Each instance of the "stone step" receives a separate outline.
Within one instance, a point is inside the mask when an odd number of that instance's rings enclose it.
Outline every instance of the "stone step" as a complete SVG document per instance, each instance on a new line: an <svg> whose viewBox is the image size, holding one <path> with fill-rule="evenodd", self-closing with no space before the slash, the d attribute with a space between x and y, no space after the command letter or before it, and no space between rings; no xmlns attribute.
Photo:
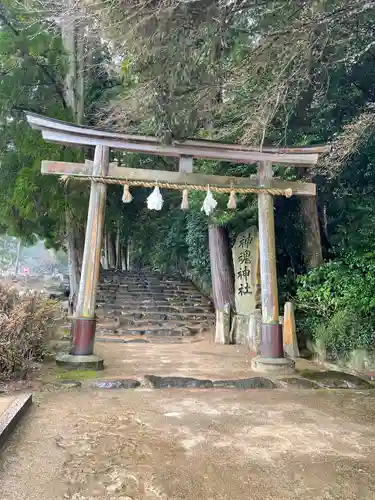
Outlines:
<svg viewBox="0 0 375 500"><path fill-rule="evenodd" d="M190 326L207 326L207 324L211 324L214 318L208 320L204 319L189 318L188 320L184 319L174 319L170 320L160 319L151 323L161 326L162 325L166 325L169 327ZM106 318L113 318L113 322L115 319L119 319L120 323L116 327L120 325L131 326L143 326L151 324L148 318L137 318L135 319L130 317L117 314L110 317L106 312ZM100 321L101 316L98 316Z"/></svg>
<svg viewBox="0 0 375 500"><path fill-rule="evenodd" d="M211 303L198 298L189 296L187 297L170 297L154 299L152 297L143 295L141 296L132 295L124 296L108 296L99 295L97 298L97 302L118 303L137 303L148 304L154 303L163 306L175 306L186 305L193 306L197 305L197 307L204 306L211 306Z"/></svg>
<svg viewBox="0 0 375 500"><path fill-rule="evenodd" d="M215 317L211 301L197 290L192 283L179 276L172 276L145 272L133 271L131 272L102 272L97 297L97 315L105 318L110 328L105 328L105 319L101 326L99 319L97 327L98 334L103 331L106 336L117 336L121 339L125 336L132 338L148 337L181 339L186 338L191 338L211 328L215 321ZM113 320L112 326L108 322L108 318Z"/></svg>
<svg viewBox="0 0 375 500"><path fill-rule="evenodd" d="M99 315L98 318L98 327L104 328L106 321L109 326L107 329L111 330L115 330L118 328L138 327L144 329L150 326L150 320L146 318L137 319L133 319L119 315L115 315L110 325L108 315L104 321ZM188 321L184 320L174 320L166 321L163 319L157 321L153 321L151 324L153 326L171 328L169 329L184 327L194 328L197 330L209 328L213 324L213 320L203 320L191 318ZM116 321L120 318L120 322Z"/></svg>
<svg viewBox="0 0 375 500"><path fill-rule="evenodd" d="M165 287L167 288L161 287L124 287L120 289L119 288L115 289L107 290L100 288L98 289L98 293L112 294L122 294L135 293L140 294L138 293L155 294L162 294L166 293L170 294L174 293L178 294L193 295L198 295L202 297L196 290L190 288L188 289L184 289L176 287Z"/></svg>
<svg viewBox="0 0 375 500"><path fill-rule="evenodd" d="M167 304L148 304L140 303L135 301L131 302L125 301L126 302L115 301L113 302L97 301L97 304L105 307L109 307L113 309L120 309L123 311L130 311L136 309L142 311L152 311L172 313L180 312L187 313L213 313L213 309L209 306L189 304L183 305L179 305L175 306Z"/></svg>
<svg viewBox="0 0 375 500"><path fill-rule="evenodd" d="M164 284L167 286L171 286L194 287L192 283L179 280L174 280L152 279L136 279L124 277L113 281L101 281L100 284L102 286L126 286L129 284L157 284L155 285Z"/></svg>
<svg viewBox="0 0 375 500"><path fill-rule="evenodd" d="M165 327L156 325L149 325L146 327L134 327L124 328L124 327L114 330L110 331L105 329L97 329L98 335L100 335L104 332L106 336L128 336L132 337L137 336L151 336L174 337L192 337L204 332L204 328L183 327L183 326L172 328Z"/></svg>
<svg viewBox="0 0 375 500"><path fill-rule="evenodd" d="M173 280L160 279L156 278L155 279L139 278L134 278L122 277L124 278L119 278L115 280L109 281L102 281L98 284L101 286L126 286L133 283L138 284L165 284L166 286L175 285L186 287L191 287L195 288L193 283L186 281L182 281L177 279Z"/></svg>
<svg viewBox="0 0 375 500"><path fill-rule="evenodd" d="M186 337L168 336L170 337L162 336L148 336L146 339L144 336L140 337L128 336L117 336L97 335L95 341L97 342L110 343L133 344L138 344L161 343L189 343L193 341L194 337Z"/></svg>
<svg viewBox="0 0 375 500"><path fill-rule="evenodd" d="M191 299L180 299L160 300L162 299L156 300L151 299L141 300L137 300L133 299L124 301L115 297L114 299L110 298L110 303L125 303L129 305L135 304L133 305L141 304L145 306L152 305L156 307L181 307L205 307L212 308L211 303L201 299L189 300ZM99 296L96 303L103 302L107 303L109 301L107 297Z"/></svg>
<svg viewBox="0 0 375 500"><path fill-rule="evenodd" d="M126 318L131 319L140 319L147 318L151 319L155 321L162 320L184 320L188 321L192 318L201 320L214 321L214 314L204 313L169 313L157 311L158 310L152 311L133 310L125 311L121 311L121 315ZM117 312L112 308L105 309L105 313L108 317L111 311Z"/></svg>
<svg viewBox="0 0 375 500"><path fill-rule="evenodd" d="M170 284L162 283L164 282L150 283L141 282L139 283L130 283L114 284L110 284L104 285L102 284L98 285L98 288L106 290L120 290L129 288L163 288L168 289L173 288L187 290L193 290L197 291L195 287L190 285Z"/></svg>
<svg viewBox="0 0 375 500"><path fill-rule="evenodd" d="M169 279L157 277L128 276L119 276L112 279L106 279L108 278L101 279L100 284L108 285L115 284L121 285L130 282L142 282L147 283L151 282L158 283L166 283L170 284L177 283L186 286L186 285L193 286L195 285L191 282L182 280L177 278L173 279Z"/></svg>
<svg viewBox="0 0 375 500"><path fill-rule="evenodd" d="M150 337L154 336L159 337L173 337L194 336L199 332L193 333L188 332L190 331L183 332L179 330L159 328L150 328L142 330L140 329L136 330L132 329L119 329L116 333L117 336L123 336L121 335L127 336L131 335L132 336L141 336Z"/></svg>
<svg viewBox="0 0 375 500"><path fill-rule="evenodd" d="M97 296L104 297L115 297L124 299L128 299L133 298L137 300L150 300L154 299L156 300L165 299L167 300L180 298L190 298L193 300L200 300L204 299L202 296L195 293L190 294L177 292L173 293L174 292L167 292L147 293L143 292L141 293L127 292L123 292L111 295L112 294L103 294L101 291Z"/></svg>
<svg viewBox="0 0 375 500"><path fill-rule="evenodd" d="M210 317L216 316L212 310L206 311L204 309L200 310L200 308L192 308L191 311L182 310L177 308L176 309L167 307L163 308L143 308L138 305L134 308L126 307L127 306L108 304L104 304L99 307L105 312L108 310L119 311L122 315L134 313L162 314L179 314L183 315L187 317L199 316Z"/></svg>

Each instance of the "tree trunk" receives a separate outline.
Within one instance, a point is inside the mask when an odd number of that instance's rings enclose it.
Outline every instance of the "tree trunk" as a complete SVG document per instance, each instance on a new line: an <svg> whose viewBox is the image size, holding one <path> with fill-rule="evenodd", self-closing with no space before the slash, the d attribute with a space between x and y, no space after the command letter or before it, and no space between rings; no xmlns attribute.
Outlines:
<svg viewBox="0 0 375 500"><path fill-rule="evenodd" d="M121 255L120 236L120 222L118 219L117 223L116 240L116 269L120 269L121 267Z"/></svg>
<svg viewBox="0 0 375 500"><path fill-rule="evenodd" d="M127 269L127 257L126 246L122 246L121 249L121 269L124 271L128 270Z"/></svg>
<svg viewBox="0 0 375 500"><path fill-rule="evenodd" d="M72 224L72 219L67 208L65 212L66 218L66 230L67 246L68 258L69 280L70 287L69 306L69 310L70 314L74 314L78 294L80 278L80 271L79 258L77 244L77 239L75 236L76 231L74 222Z"/></svg>
<svg viewBox="0 0 375 500"><path fill-rule="evenodd" d="M65 15L62 21L61 28L61 33L63 46L68 58L68 65L65 79L64 96L67 104L71 110L73 119L78 123L82 123L83 119L84 95L82 86L84 81L83 69L84 65L83 52L83 36L79 44L80 50L77 52L77 42L76 21L74 12L75 0L65 0ZM69 212L68 203L66 203L65 213L66 227L66 234L69 269L70 292L69 303L70 314L74 314L78 293L83 254L83 248L81 235L73 216ZM81 77L81 84L77 86L77 67L82 68ZM77 112L77 98L80 99L79 105L80 113Z"/></svg>
<svg viewBox="0 0 375 500"><path fill-rule="evenodd" d="M210 259L212 279L212 288L214 304L216 308L223 309L226 304L234 307L234 277L233 266L230 249L229 235L226 229L227 228L210 225L208 230L209 232L209 241Z"/></svg>
<svg viewBox="0 0 375 500"><path fill-rule="evenodd" d="M130 270L131 268L131 259L132 247L131 240L129 239L127 240L126 249L126 270Z"/></svg>
<svg viewBox="0 0 375 500"><path fill-rule="evenodd" d="M115 269L116 265L116 264L115 243L114 238L112 233L108 232L106 236L107 236L107 243L108 261L108 265L109 269Z"/></svg>
<svg viewBox="0 0 375 500"><path fill-rule="evenodd" d="M300 197L300 211L303 228L303 255L305 264L308 269L311 269L317 267L323 263L323 255L321 235L320 225L317 201L317 197L312 196ZM299 168L298 173L300 179L309 182L314 182L313 176L308 169Z"/></svg>
<svg viewBox="0 0 375 500"><path fill-rule="evenodd" d="M20 237L18 240L17 248L17 252L15 264L15 275L17 275L19 271L19 267L20 259L22 248L22 243Z"/></svg>
<svg viewBox="0 0 375 500"><path fill-rule="evenodd" d="M323 263L323 257L322 248L320 227L318 215L318 211L315 197L301 197L300 203L302 220L304 227L304 258L306 266L311 269L317 267Z"/></svg>
<svg viewBox="0 0 375 500"><path fill-rule="evenodd" d="M81 19L76 31L76 48L77 52L76 63L76 121L79 125L84 123L84 92L85 70L85 46L84 25L82 19Z"/></svg>
<svg viewBox="0 0 375 500"><path fill-rule="evenodd" d="M233 264L231 256L229 237L228 232L226 228L210 225L208 229L211 271L212 279L212 290L214 303L216 311L216 324L215 341L219 343L230 343L230 311L234 306L234 279Z"/></svg>
<svg viewBox="0 0 375 500"><path fill-rule="evenodd" d="M64 90L65 100L70 109L72 110L72 114L75 120L77 117L77 108L76 93L75 91L77 78L76 37L74 14L74 0L65 0L66 9L64 17L62 21L61 29L62 41L64 49L68 57L68 66L65 81L65 88Z"/></svg>
<svg viewBox="0 0 375 500"><path fill-rule="evenodd" d="M103 252L103 268L104 270L108 270L109 266L108 257L108 248L107 233L108 232L104 231L103 242L103 247L104 245Z"/></svg>

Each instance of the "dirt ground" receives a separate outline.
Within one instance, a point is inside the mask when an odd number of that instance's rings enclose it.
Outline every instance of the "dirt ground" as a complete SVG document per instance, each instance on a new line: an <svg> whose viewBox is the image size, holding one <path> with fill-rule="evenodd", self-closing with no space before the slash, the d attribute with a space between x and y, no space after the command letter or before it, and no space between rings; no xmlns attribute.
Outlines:
<svg viewBox="0 0 375 500"><path fill-rule="evenodd" d="M107 378L126 377L133 378L142 377L147 374L168 376L195 377L202 379L217 379L236 378L236 379L259 376L259 373L253 372L251 368L251 362L252 356L246 346L240 345L222 345L216 344L207 336L203 339L180 344L155 343L129 344L96 343L95 352L105 360L105 368L100 377ZM300 358L297 363L298 370L309 369L313 370L318 369L313 363Z"/></svg>
<svg viewBox="0 0 375 500"><path fill-rule="evenodd" d="M251 359L245 347L214 345L208 340L186 344L97 344L95 351L105 358L107 369L83 380L81 388L62 390L43 384L58 379L61 373L53 364L46 366L34 386L34 404L0 455L0 500L295 500L342 500L375 499L375 391L330 390L228 389L152 389L148 388L99 390L91 388L92 378L127 378L142 379L146 374L187 376L205 379L245 378L260 375L250 371ZM299 361L299 369L311 368L310 363Z"/></svg>
<svg viewBox="0 0 375 500"><path fill-rule="evenodd" d="M35 404L0 456L1 500L99 500L110 499L133 500L251 500L286 499L325 500L375 499L375 396L373 392L333 391L225 390L124 390L98 391L83 389L69 392L44 392L35 398Z"/></svg>
<svg viewBox="0 0 375 500"><path fill-rule="evenodd" d="M226 378L234 375L238 378L251 376L251 357L246 346L231 346L214 344L206 339L201 341L182 344L156 344L152 343L146 344L104 344L96 343L95 352L105 359L105 369L102 376L108 378L123 376L132 378L146 374L163 375L169 375L204 378Z"/></svg>

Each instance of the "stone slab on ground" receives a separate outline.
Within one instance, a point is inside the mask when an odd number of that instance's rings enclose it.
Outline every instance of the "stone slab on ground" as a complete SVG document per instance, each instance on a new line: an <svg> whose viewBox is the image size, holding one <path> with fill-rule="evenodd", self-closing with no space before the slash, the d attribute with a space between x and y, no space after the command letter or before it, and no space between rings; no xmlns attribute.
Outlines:
<svg viewBox="0 0 375 500"><path fill-rule="evenodd" d="M32 394L23 394L16 396L0 396L0 448L3 446L12 433L32 402Z"/></svg>
<svg viewBox="0 0 375 500"><path fill-rule="evenodd" d="M285 378L279 379L277 381L279 387L285 388L288 389L318 389L322 386L320 386L316 383L310 380L300 377L289 377Z"/></svg>
<svg viewBox="0 0 375 500"><path fill-rule="evenodd" d="M362 378L355 375L338 371L327 371L315 372L305 371L300 374L305 378L311 380L318 384L321 387L331 389L375 389L375 385Z"/></svg>
<svg viewBox="0 0 375 500"><path fill-rule="evenodd" d="M131 379L113 379L109 380L97 380L92 382L91 387L98 389L133 389L138 387L141 385L139 381Z"/></svg>
<svg viewBox="0 0 375 500"><path fill-rule="evenodd" d="M66 390L77 389L81 387L81 382L77 380L72 380L67 379L63 380L57 380L52 382L52 381L48 382L43 385L42 390L51 391Z"/></svg>
<svg viewBox="0 0 375 500"><path fill-rule="evenodd" d="M145 378L152 386L154 388L160 389L171 388L213 388L213 381L205 379L204 380L195 378L185 377L177 377L175 376L163 377L152 375L146 375Z"/></svg>
<svg viewBox="0 0 375 500"><path fill-rule="evenodd" d="M277 387L276 384L269 379L262 377L253 377L251 378L243 379L221 380L214 380L213 384L215 388L222 388L227 387L225 388L246 389L273 389Z"/></svg>
<svg viewBox="0 0 375 500"><path fill-rule="evenodd" d="M43 393L36 398L37 403L4 449L0 466L1 500L106 500L110 499L155 500L285 500L373 500L375 496L375 399L372 391L319 391L295 392L255 390L250 393L243 391L182 389L159 391L142 390L126 392L118 391L96 391L83 389L79 392Z"/></svg>

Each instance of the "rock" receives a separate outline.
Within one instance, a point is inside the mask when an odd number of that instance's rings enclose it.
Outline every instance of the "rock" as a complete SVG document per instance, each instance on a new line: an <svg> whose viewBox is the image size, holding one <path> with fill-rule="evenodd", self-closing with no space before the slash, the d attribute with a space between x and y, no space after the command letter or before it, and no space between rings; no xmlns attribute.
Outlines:
<svg viewBox="0 0 375 500"><path fill-rule="evenodd" d="M124 343L128 344L141 343L149 343L149 341L145 339L138 338L138 339L125 340Z"/></svg>
<svg viewBox="0 0 375 500"><path fill-rule="evenodd" d="M109 336L107 337L103 337L97 336L95 340L97 342L117 343L126 343L126 340L119 338Z"/></svg>
<svg viewBox="0 0 375 500"><path fill-rule="evenodd" d="M184 340L180 337L174 337L176 336L168 337L158 337L154 336L150 342L154 343L163 344L163 343L168 344L180 343Z"/></svg>
<svg viewBox="0 0 375 500"><path fill-rule="evenodd" d="M292 302L286 302L284 307L283 330L283 339L284 351L288 357L294 359L299 357L299 351L296 332L295 318L294 313L294 308Z"/></svg>
<svg viewBox="0 0 375 500"><path fill-rule="evenodd" d="M281 387L287 388L306 389L319 389L320 387L317 383L313 382L313 381L302 378L294 377L289 377L291 378L278 379L278 383L279 383Z"/></svg>
<svg viewBox="0 0 375 500"><path fill-rule="evenodd" d="M260 339L261 315L261 309L257 309L247 315L242 315L234 314L233 317L234 339L236 344L243 344L247 346L252 353L259 353Z"/></svg>
<svg viewBox="0 0 375 500"><path fill-rule="evenodd" d="M106 489L109 494L113 494L121 490L123 486L123 482L119 480L114 483L106 487Z"/></svg>
<svg viewBox="0 0 375 500"><path fill-rule="evenodd" d="M128 389L135 388L140 386L140 382L136 380L130 379L119 379L117 380L96 380L92 382L91 387L98 389Z"/></svg>
<svg viewBox="0 0 375 500"><path fill-rule="evenodd" d="M369 382L357 376L350 374L342 372L336 371L328 371L320 372L306 371L301 373L301 376L307 379L317 382L321 388L322 387L332 389L374 389L375 386Z"/></svg>
<svg viewBox="0 0 375 500"><path fill-rule="evenodd" d="M225 387L229 388L246 389L255 389L259 388L266 389L273 389L277 387L271 380L263 377L254 377L252 378L232 380L218 380L213 382L213 386L216 388L220 388Z"/></svg>
<svg viewBox="0 0 375 500"><path fill-rule="evenodd" d="M305 347L305 348L300 349L300 357L303 358L308 359L312 359L314 355L314 354L309 348Z"/></svg>
<svg viewBox="0 0 375 500"><path fill-rule="evenodd" d="M147 380L151 383L154 388L212 388L214 383L210 380L202 380L193 378L183 377L176 377L172 376L162 377L151 375L146 375L145 378Z"/></svg>
<svg viewBox="0 0 375 500"><path fill-rule="evenodd" d="M51 391L63 389L73 389L81 387L81 382L77 380L58 380L60 381L50 382L45 384L44 386L44 390Z"/></svg>
<svg viewBox="0 0 375 500"><path fill-rule="evenodd" d="M157 330L146 330L144 333L149 336L167 337L180 336L181 336L181 332L177 330L160 329Z"/></svg>
<svg viewBox="0 0 375 500"><path fill-rule="evenodd" d="M122 330L118 330L118 333L124 334L135 335L144 335L146 332L146 330L142 330L136 329L138 330L128 329L120 329Z"/></svg>

